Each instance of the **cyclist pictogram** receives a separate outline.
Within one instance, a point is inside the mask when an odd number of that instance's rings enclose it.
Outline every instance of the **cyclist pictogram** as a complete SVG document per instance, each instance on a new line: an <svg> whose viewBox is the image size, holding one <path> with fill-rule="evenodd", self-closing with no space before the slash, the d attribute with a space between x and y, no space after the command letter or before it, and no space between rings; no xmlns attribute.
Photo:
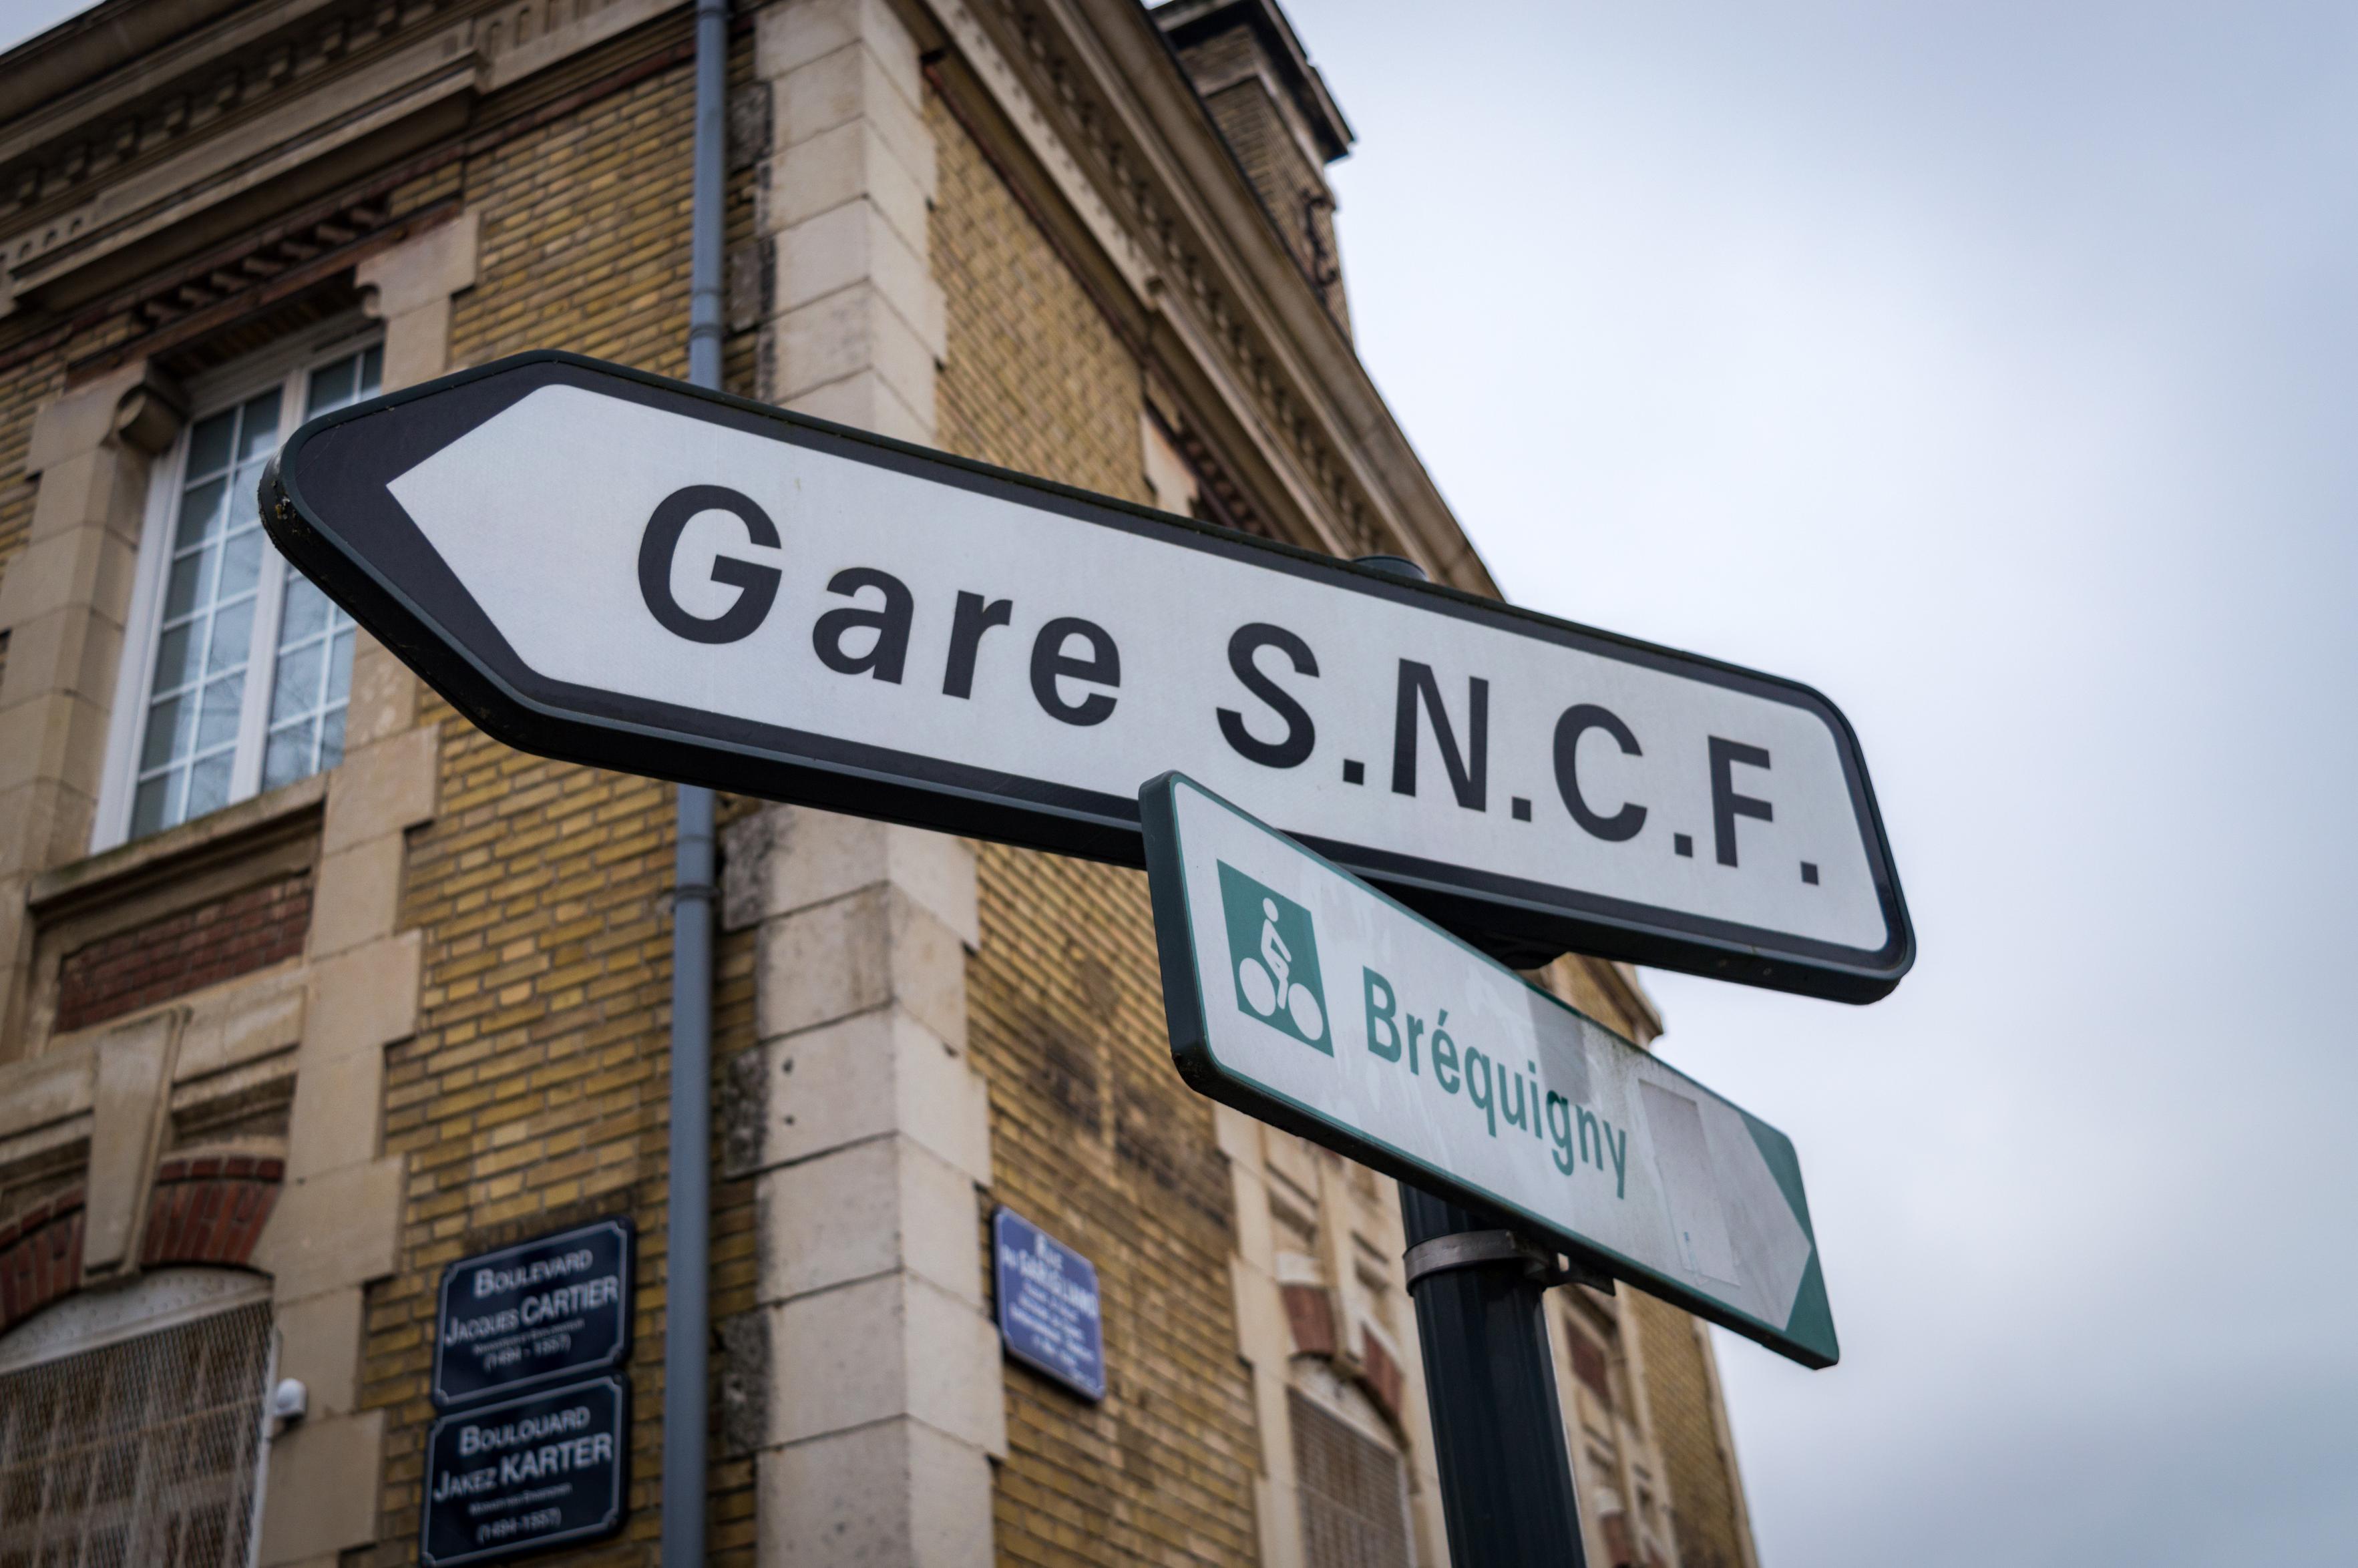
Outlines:
<svg viewBox="0 0 2358 1568"><path fill-rule="evenodd" d="M1331 1055L1322 979L1310 914L1305 908L1220 861L1218 868L1230 952L1234 957L1238 1003L1247 1013Z"/></svg>

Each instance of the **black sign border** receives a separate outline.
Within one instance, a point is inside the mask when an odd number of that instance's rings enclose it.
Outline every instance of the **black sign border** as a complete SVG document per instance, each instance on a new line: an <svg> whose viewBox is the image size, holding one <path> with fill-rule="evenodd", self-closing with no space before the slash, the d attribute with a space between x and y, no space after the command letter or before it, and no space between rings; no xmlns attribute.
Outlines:
<svg viewBox="0 0 2358 1568"><path fill-rule="evenodd" d="M616 1215L527 1238L500 1248L462 1257L446 1265L438 1286L434 1324L434 1355L428 1395L438 1411L454 1411L533 1391L546 1384L590 1380L626 1366L633 1346L635 1309L636 1226L628 1215ZM610 1359L601 1364L590 1364L543 1374L472 1395L450 1397L443 1389L445 1357L443 1336L453 1281L467 1269L481 1266L487 1260L606 1227L615 1228L621 1239L622 1297L620 1306L621 1335Z"/></svg>
<svg viewBox="0 0 2358 1568"><path fill-rule="evenodd" d="M423 1453L418 1533L419 1568L457 1568L498 1558L521 1558L610 1538L621 1531L631 1515L632 1390L629 1379L610 1371L552 1388L537 1390L438 1414L428 1426ZM429 1554L432 1462L434 1437L449 1422L479 1418L502 1405L550 1398L598 1384L609 1385L616 1391L618 1416L615 1489L611 1512L598 1524L525 1543L493 1546L459 1557L435 1558Z"/></svg>
<svg viewBox="0 0 2358 1568"><path fill-rule="evenodd" d="M1538 1238L1603 1275L1620 1280L1815 1371L1837 1365L1841 1352L1825 1297L1822 1250L1798 1175L1798 1153L1793 1154L1795 1187L1786 1195L1812 1249L1796 1300L1795 1315L1817 1310L1825 1319L1824 1347L1790 1336L1621 1253L1559 1228L1544 1216L1528 1210L1295 1101L1231 1075L1211 1050L1176 820L1175 791L1183 784L1273 836L1302 844L1191 778L1169 772L1146 784L1141 795L1160 973L1174 1062L1183 1080L1197 1092L1261 1121L1313 1141L1402 1183L1433 1194ZM1509 970L1511 979L1618 1039L1619 1033ZM1790 1147L1790 1137L1698 1083L1696 1088L1731 1107L1750 1124L1768 1129ZM1485 963L1498 961L1429 920L1434 930ZM1330 867L1380 897L1381 891L1330 862Z"/></svg>
<svg viewBox="0 0 2358 1568"><path fill-rule="evenodd" d="M1004 1354L1092 1404L1102 1404L1110 1385L1109 1360L1105 1344L1105 1319L1101 1273L1095 1261L1013 1207L1002 1203L995 1207L992 1219L992 1265L993 1314ZM999 1258L1001 1246L1000 1225L1002 1218L1011 1218L1027 1227L1087 1263L1098 1281L1099 1300L1098 1327L1099 1372L1108 1386L1092 1390L1076 1382L1061 1368L1050 1365L1019 1348L1008 1334L1005 1315L1007 1305L1001 1281Z"/></svg>
<svg viewBox="0 0 2358 1568"><path fill-rule="evenodd" d="M269 466L260 485L260 512L276 547L473 722L506 744L554 758L1136 867L1143 864L1137 801L546 679L526 666L387 490L388 482L545 385L566 385L1098 524L1217 555L1801 708L1833 732L1890 941L1875 952L1319 838L1303 839L1444 925L1529 963L1567 949L1783 990L1862 1004L1887 994L1914 963L1915 938L1856 734L1834 704L1806 685L1555 619L1440 585L1415 582L1337 559L583 356L545 349L516 355L328 414L299 427ZM376 416L431 398L383 434Z"/></svg>

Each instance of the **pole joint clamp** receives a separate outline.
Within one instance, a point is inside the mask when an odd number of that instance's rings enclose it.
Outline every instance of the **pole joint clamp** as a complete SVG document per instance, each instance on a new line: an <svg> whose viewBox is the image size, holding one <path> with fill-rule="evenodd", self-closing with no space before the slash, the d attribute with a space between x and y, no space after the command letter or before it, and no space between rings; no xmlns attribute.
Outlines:
<svg viewBox="0 0 2358 1568"><path fill-rule="evenodd" d="M1611 1293L1612 1280L1577 1264L1509 1229L1461 1232L1432 1238L1410 1249L1404 1256L1405 1288L1412 1289L1422 1280L1443 1272L1503 1263L1519 1265L1527 1279L1545 1288L1577 1282Z"/></svg>

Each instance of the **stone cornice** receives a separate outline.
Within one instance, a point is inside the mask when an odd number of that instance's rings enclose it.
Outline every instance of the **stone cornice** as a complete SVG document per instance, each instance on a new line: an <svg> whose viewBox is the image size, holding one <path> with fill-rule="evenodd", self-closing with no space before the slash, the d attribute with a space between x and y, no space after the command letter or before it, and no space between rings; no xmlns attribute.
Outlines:
<svg viewBox="0 0 2358 1568"><path fill-rule="evenodd" d="M213 18L167 49L148 49L56 96L0 131L0 316L24 297L207 208L278 178L344 144L370 137L429 108L499 89L687 2L680 0L277 0Z"/></svg>
<svg viewBox="0 0 2358 1568"><path fill-rule="evenodd" d="M1161 319L1157 335L1234 409L1288 494L1267 499L1297 511L1308 532L1341 553L1389 548L1419 558L1444 582L1493 595L1497 589L1344 336L1278 238L1152 19L1131 0L938 0L931 8L1145 310Z"/></svg>

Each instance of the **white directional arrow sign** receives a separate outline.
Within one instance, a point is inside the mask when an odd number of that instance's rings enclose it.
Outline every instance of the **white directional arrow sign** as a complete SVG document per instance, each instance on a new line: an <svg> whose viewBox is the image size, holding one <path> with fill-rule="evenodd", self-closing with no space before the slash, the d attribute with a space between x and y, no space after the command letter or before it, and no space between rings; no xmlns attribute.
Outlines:
<svg viewBox="0 0 2358 1568"><path fill-rule="evenodd" d="M263 515L282 550L471 718L510 744L579 761L1136 865L1140 781L1184 767L1492 949L1534 960L1566 947L1859 1002L1889 991L1914 957L1907 914L1855 741L1834 708L1802 687L573 356L536 352L338 412L298 430L264 485Z"/></svg>
<svg viewBox="0 0 2358 1568"><path fill-rule="evenodd" d="M1796 1155L1786 1137L1368 885L1175 773L1150 783L1141 799L1174 1060L1197 1090L1439 1195L1492 1208L1595 1267L1817 1368L1839 1355Z"/></svg>

